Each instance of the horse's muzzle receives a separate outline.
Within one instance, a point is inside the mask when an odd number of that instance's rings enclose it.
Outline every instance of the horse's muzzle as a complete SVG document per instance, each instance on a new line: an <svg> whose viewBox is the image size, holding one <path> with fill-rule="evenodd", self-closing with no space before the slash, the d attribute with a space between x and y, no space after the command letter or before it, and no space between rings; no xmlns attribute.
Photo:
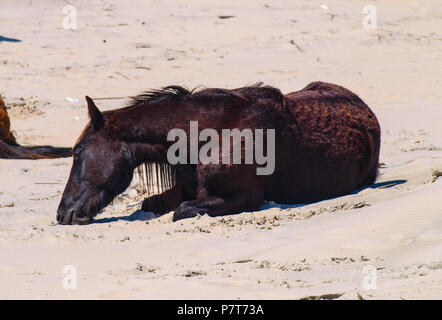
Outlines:
<svg viewBox="0 0 442 320"><path fill-rule="evenodd" d="M57 212L57 222L62 225L83 225L92 223L93 220L92 217L86 216L80 216L78 215L78 211L72 210L68 210L67 212L63 212L59 209Z"/></svg>

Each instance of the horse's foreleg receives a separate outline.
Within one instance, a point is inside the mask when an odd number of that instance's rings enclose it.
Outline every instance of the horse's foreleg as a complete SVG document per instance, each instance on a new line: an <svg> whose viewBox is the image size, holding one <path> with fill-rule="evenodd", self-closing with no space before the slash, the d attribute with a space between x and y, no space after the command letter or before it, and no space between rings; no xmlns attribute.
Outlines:
<svg viewBox="0 0 442 320"><path fill-rule="evenodd" d="M173 219L175 221L182 219L195 217L199 214L207 214L210 216L220 216L255 210L259 208L263 201L263 186L262 181L256 176L254 167L237 165L225 167L210 165L198 165L198 173L199 185L196 199L183 202L175 211Z"/></svg>
<svg viewBox="0 0 442 320"><path fill-rule="evenodd" d="M141 207L141 210L148 212L150 211L159 214L164 214L174 210L182 203L182 193L181 186L177 184L172 188L160 194L154 195L144 200Z"/></svg>
<svg viewBox="0 0 442 320"><path fill-rule="evenodd" d="M242 212L247 210L247 202L245 197L241 195L237 195L226 198L217 197L213 196L200 200L195 200L183 202L176 210L173 217L173 221L189 218L195 217L199 214L207 214L210 216L220 216Z"/></svg>

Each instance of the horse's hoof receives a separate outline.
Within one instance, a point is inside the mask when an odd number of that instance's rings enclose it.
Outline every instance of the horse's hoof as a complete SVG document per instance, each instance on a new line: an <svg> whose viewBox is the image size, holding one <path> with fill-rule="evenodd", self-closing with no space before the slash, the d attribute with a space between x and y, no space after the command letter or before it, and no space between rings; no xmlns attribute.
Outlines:
<svg viewBox="0 0 442 320"><path fill-rule="evenodd" d="M196 217L201 211L205 211L203 209L192 206L185 202L184 201L175 211L173 217L173 222L183 219L191 218Z"/></svg>

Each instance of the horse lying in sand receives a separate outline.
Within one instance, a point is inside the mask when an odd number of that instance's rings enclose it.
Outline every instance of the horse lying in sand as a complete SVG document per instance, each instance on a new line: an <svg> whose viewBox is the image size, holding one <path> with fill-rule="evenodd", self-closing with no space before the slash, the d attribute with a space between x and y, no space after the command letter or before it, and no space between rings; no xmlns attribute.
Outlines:
<svg viewBox="0 0 442 320"><path fill-rule="evenodd" d="M0 158L7 159L47 159L65 157L70 157L72 154L72 148L59 148L48 146L39 146L27 147L18 145L13 134L10 130L10 119L4 102L0 94Z"/></svg>
<svg viewBox="0 0 442 320"><path fill-rule="evenodd" d="M315 81L299 91L284 95L274 87L258 85L230 90L222 89L206 89L192 92L177 85L146 92L133 98L126 107L101 113L90 97L86 97L90 121L75 145L73 165L57 211L57 221L61 224L89 224L100 211L129 186L136 168L145 168L143 176L147 185L155 178L157 183L166 186L162 193L146 198L142 205L142 210L163 213L174 210L173 221L198 215L219 216L257 210L265 199L287 204L311 202L347 194L362 186L374 183L377 173L380 145L380 127L375 115L357 95L338 85ZM274 129L275 135L274 172L268 175L256 175L257 164L232 163L183 163L171 164L168 160L168 150L174 143L168 139L169 132L174 129L182 130L189 136L189 125L190 121L198 121L199 131L210 128L219 133L224 129ZM197 148L203 147L201 140Z"/></svg>

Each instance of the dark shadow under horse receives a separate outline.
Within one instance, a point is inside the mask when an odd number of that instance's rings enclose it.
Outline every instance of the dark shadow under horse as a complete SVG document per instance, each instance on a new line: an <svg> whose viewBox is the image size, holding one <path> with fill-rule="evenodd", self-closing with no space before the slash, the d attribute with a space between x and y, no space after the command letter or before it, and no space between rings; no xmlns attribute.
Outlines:
<svg viewBox="0 0 442 320"><path fill-rule="evenodd" d="M74 148L73 166L57 212L57 221L62 224L88 224L106 206L129 186L136 168L144 168L144 181L149 186L153 181L165 187L159 194L150 196L143 201L142 210L151 211L162 214L174 210L174 221L206 213L211 216L219 216L257 210L264 200L287 204L312 202L351 193L355 189L372 183L376 180L380 147L380 127L375 115L357 95L338 85L315 81L299 91L283 95L278 89L268 86L257 85L230 90L222 89L205 89L195 92L176 86L146 92L133 98L126 107L101 113L91 99L87 97L89 115L91 120L79 138ZM167 138L172 129L181 129L189 138L191 121L198 121L198 130L211 129L220 135L223 129L237 129L241 132L250 129L275 129L274 171L267 175L257 175L258 164L244 162L246 141L240 139L241 163L206 163L189 161L190 155L186 155L187 163L171 164L167 158L168 150L175 143ZM229 149L229 159L234 159L234 146ZM205 143L200 139L197 143L197 150L201 149ZM264 152L270 153L268 149L264 138ZM258 146L255 141L252 147L256 153ZM188 147L193 149L190 141Z"/></svg>

